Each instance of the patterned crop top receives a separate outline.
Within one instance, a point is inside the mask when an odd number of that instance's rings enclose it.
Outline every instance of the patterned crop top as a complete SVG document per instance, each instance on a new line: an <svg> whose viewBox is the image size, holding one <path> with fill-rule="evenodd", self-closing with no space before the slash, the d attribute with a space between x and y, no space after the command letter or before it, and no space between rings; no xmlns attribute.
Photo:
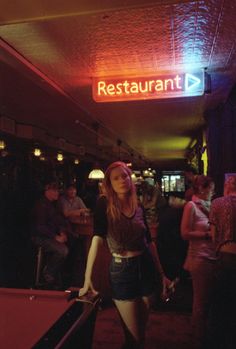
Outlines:
<svg viewBox="0 0 236 349"><path fill-rule="evenodd" d="M107 214L107 201L105 197L98 198L98 200L94 216L94 235L102 237L107 239L108 246L111 253L121 253L125 251L143 251L151 241L151 237L146 221L143 208L139 205L132 217L128 217L121 213L121 218L117 221L114 222Z"/></svg>

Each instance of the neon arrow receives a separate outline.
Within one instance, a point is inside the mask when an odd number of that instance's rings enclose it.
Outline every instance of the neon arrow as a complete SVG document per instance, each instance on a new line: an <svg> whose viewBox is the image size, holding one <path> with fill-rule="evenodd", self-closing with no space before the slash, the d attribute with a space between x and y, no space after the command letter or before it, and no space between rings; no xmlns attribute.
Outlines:
<svg viewBox="0 0 236 349"><path fill-rule="evenodd" d="M201 80L195 76L191 74L187 73L186 72L185 79L185 89L186 91L191 89L191 90L201 83Z"/></svg>

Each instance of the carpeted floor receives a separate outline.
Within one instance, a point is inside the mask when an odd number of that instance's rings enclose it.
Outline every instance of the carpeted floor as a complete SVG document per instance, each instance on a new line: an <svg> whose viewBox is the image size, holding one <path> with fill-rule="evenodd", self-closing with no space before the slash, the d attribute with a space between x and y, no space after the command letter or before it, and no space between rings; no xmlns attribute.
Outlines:
<svg viewBox="0 0 236 349"><path fill-rule="evenodd" d="M192 349L191 340L191 324L192 288L191 280L188 278L178 283L175 292L168 303L160 302L156 304L155 310L152 310L148 324L147 329L146 349ZM106 306L105 304L98 312L94 334L93 349L120 349L123 342L123 334L118 314L112 302L108 302Z"/></svg>
<svg viewBox="0 0 236 349"><path fill-rule="evenodd" d="M191 342L190 319L190 313L188 312L165 311L156 310L151 312L151 313L147 329L146 349L191 349L190 340ZM98 312L94 334L93 349L120 349L123 342L123 335L118 316L114 306L110 306L99 310Z"/></svg>

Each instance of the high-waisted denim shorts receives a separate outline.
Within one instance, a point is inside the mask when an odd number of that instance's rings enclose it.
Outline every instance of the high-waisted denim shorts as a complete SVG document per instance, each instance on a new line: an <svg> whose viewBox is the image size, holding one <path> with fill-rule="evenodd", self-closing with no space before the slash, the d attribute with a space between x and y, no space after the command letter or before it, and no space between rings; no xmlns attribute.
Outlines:
<svg viewBox="0 0 236 349"><path fill-rule="evenodd" d="M120 300L129 300L144 296L148 296L153 294L155 290L156 277L156 272L153 260L151 255L149 251L145 250L141 255L134 257L126 257L121 258L113 256L110 266L110 277L112 292L113 299Z"/></svg>

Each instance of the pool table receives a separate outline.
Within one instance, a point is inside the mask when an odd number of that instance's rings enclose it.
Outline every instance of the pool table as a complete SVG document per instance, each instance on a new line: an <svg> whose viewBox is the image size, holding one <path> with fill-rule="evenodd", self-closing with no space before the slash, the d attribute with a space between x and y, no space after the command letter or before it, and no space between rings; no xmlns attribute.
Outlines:
<svg viewBox="0 0 236 349"><path fill-rule="evenodd" d="M64 291L56 291L21 289L0 288L0 348L9 349L67 349L87 349L92 348L92 340L97 310L100 299L99 295L89 294L83 297L78 297L78 289L71 289Z"/></svg>

